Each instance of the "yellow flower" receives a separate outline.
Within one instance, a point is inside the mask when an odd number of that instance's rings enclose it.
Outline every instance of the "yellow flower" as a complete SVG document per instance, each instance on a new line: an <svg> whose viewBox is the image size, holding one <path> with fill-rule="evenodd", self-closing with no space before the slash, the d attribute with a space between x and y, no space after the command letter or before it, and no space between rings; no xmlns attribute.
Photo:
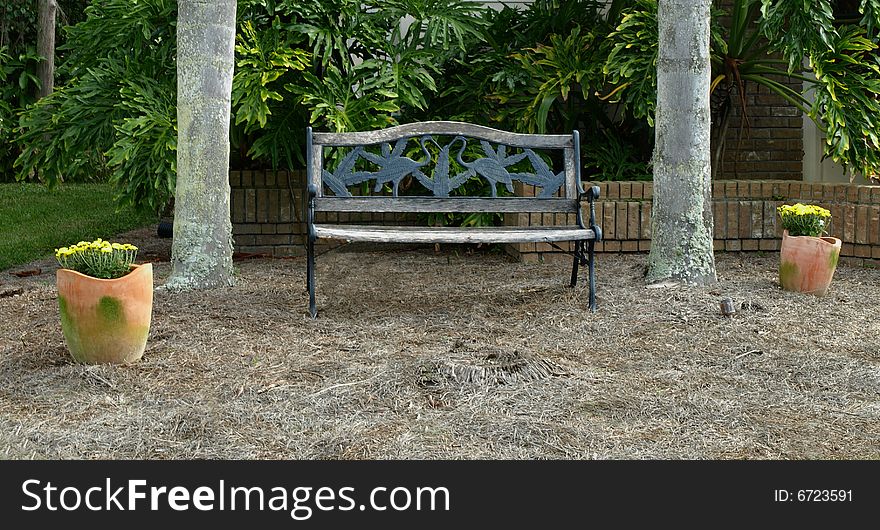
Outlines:
<svg viewBox="0 0 880 530"><path fill-rule="evenodd" d="M793 205L782 205L777 208L784 229L788 230L791 235L797 236L801 235L818 236L825 233L827 222L830 222L831 215L830 211L817 205L797 203Z"/></svg>
<svg viewBox="0 0 880 530"><path fill-rule="evenodd" d="M126 243L125 244L103 240L102 238L98 238L93 241L81 241L74 245L59 248L55 250L55 257L59 264L63 267L72 269L87 275L99 278L115 278L127 274L137 255L137 247Z"/></svg>

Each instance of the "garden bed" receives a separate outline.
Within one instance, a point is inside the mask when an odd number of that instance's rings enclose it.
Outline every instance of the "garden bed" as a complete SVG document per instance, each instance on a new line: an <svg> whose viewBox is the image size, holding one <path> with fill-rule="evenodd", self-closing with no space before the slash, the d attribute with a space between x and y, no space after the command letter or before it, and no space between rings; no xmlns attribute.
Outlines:
<svg viewBox="0 0 880 530"><path fill-rule="evenodd" d="M20 277L0 272L0 458L153 459L206 458L239 459L531 459L875 459L880 450L880 303L876 294L880 271L841 264L826 298L780 291L776 281L778 254L717 254L720 283L716 287L645 289L643 278L645 255L598 255L598 313L587 311L587 288L566 289L569 261L530 264L513 262L502 254L451 247L372 250L342 247L318 257L318 320L309 319L304 259L239 259L236 287L193 293L156 292L151 333L144 359L129 367L83 366L72 363L61 334L51 262L32 264L42 274ZM117 238L141 246L141 258L155 261L157 285L168 277L170 240L156 238L154 226ZM731 318L720 314L719 302L731 296L738 311Z"/></svg>

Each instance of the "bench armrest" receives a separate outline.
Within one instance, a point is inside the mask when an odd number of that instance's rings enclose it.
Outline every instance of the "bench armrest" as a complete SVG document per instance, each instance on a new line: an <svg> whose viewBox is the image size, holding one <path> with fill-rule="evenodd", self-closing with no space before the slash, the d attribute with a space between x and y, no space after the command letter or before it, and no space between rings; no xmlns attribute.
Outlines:
<svg viewBox="0 0 880 530"><path fill-rule="evenodd" d="M589 188L585 191L579 191L578 196L579 201L586 199L591 202L599 198L600 194L600 187L595 185Z"/></svg>
<svg viewBox="0 0 880 530"><path fill-rule="evenodd" d="M600 186L592 186L583 192L579 192L578 197L579 204L585 198L589 203L589 209L590 215L588 228L590 228L594 233L596 243L597 242L602 240L602 229L596 224L595 213L595 203L598 199L600 195ZM583 228L587 228L583 219L582 208L578 208L578 224Z"/></svg>
<svg viewBox="0 0 880 530"><path fill-rule="evenodd" d="M307 215L307 227L309 240L313 242L317 239L314 225L315 223L315 201L317 194L317 188L313 183L309 182L307 186L307 207L306 211Z"/></svg>

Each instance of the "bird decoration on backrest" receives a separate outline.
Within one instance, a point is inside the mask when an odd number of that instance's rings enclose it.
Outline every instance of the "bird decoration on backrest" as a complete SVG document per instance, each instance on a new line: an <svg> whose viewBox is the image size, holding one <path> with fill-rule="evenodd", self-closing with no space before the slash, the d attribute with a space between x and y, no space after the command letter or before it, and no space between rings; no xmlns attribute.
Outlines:
<svg viewBox="0 0 880 530"><path fill-rule="evenodd" d="M523 153L510 157L506 157L506 146L500 145L495 151L487 141L480 141L484 151L487 156L483 158L478 158L470 162L466 162L461 158L466 147L465 141L457 154L456 160L469 171L472 176L480 175L491 184L492 197L497 197L497 189L495 185L499 182L504 184L510 193L514 192L511 176L506 167L522 160L527 155Z"/></svg>
<svg viewBox="0 0 880 530"><path fill-rule="evenodd" d="M386 183L391 182L393 186L393 196L398 196L398 190L401 180L411 174L419 178L427 178L420 169L428 164L433 159L423 143L420 144L425 157L422 161L417 161L402 155L409 138L401 138L396 142L392 151L389 143L383 143L381 147L382 157L366 151L361 152L361 156L381 167L372 174L376 182L374 191L378 193Z"/></svg>
<svg viewBox="0 0 880 530"><path fill-rule="evenodd" d="M431 177L427 177L423 172L415 176L423 186L432 192L435 197L448 197L450 192L462 185L471 177L470 171L465 171L458 174L451 178L449 177L450 165L450 151L452 146L460 139L466 147L466 140L460 136L455 137L451 142L446 145L441 147L437 141L429 135L425 135L420 140L423 149L428 149L424 146L426 142L432 142L439 150L433 172Z"/></svg>
<svg viewBox="0 0 880 530"><path fill-rule="evenodd" d="M363 151L363 147L359 146L351 150L342 160L337 167L335 172L331 173L325 169L322 173L323 181L333 192L336 196L345 197L351 197L348 187L354 185L373 179L373 173L366 171L354 171L356 163Z"/></svg>
<svg viewBox="0 0 880 530"><path fill-rule="evenodd" d="M554 173L544 160L530 149L526 149L525 153L528 157L536 173L519 173L511 175L524 183L532 185L542 188L538 196L543 198L552 197L563 184L565 179L565 172Z"/></svg>
<svg viewBox="0 0 880 530"><path fill-rule="evenodd" d="M497 197L499 182L510 192L514 193L513 180L541 188L540 197L552 197L564 183L564 171L555 173L545 160L531 149L523 149L519 153L507 155L508 146L500 144L495 149L488 141L480 140L484 157L480 157L478 152L472 160L465 160L465 152L468 146L467 138L459 135L454 137L449 143L442 145L430 135L423 135L416 141L424 158L416 160L404 155L410 137L398 139L392 148L390 142L381 143L381 154L368 151L361 146L352 149L341 161L334 172L323 171L324 182L336 196L352 197L348 187L375 179L374 192L379 193L385 185L391 183L393 196L397 197L401 180L411 175L436 197L449 197L450 193L473 177L481 177L490 183L492 197ZM453 146L458 142L462 143L454 158L464 170L450 177ZM526 159L530 161L534 172L511 172L507 169ZM356 170L357 163L361 158L379 167L375 171ZM433 143L437 149L436 161L429 149L427 143ZM429 171L425 168L433 162L433 170Z"/></svg>

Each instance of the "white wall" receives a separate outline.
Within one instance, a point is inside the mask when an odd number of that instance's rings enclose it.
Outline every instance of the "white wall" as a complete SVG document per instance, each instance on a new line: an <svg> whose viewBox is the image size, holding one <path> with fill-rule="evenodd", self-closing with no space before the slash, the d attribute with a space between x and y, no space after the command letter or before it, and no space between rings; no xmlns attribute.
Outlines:
<svg viewBox="0 0 880 530"><path fill-rule="evenodd" d="M848 183L852 181L853 184L872 184L859 174L854 175L849 171L845 171L843 167L829 158L823 160L825 135L805 113L803 119L803 147L804 151L803 166L803 181L808 182ZM813 91L808 91L806 96L808 100L813 101ZM805 71L805 75L813 75L810 73Z"/></svg>
<svg viewBox="0 0 880 530"><path fill-rule="evenodd" d="M803 181L810 182L848 183L852 175L850 171L844 171L843 167L829 158L822 160L823 150L823 145L825 141L825 136L808 116L804 115L803 120L804 138ZM870 184L863 176L856 174L852 180L853 184Z"/></svg>

